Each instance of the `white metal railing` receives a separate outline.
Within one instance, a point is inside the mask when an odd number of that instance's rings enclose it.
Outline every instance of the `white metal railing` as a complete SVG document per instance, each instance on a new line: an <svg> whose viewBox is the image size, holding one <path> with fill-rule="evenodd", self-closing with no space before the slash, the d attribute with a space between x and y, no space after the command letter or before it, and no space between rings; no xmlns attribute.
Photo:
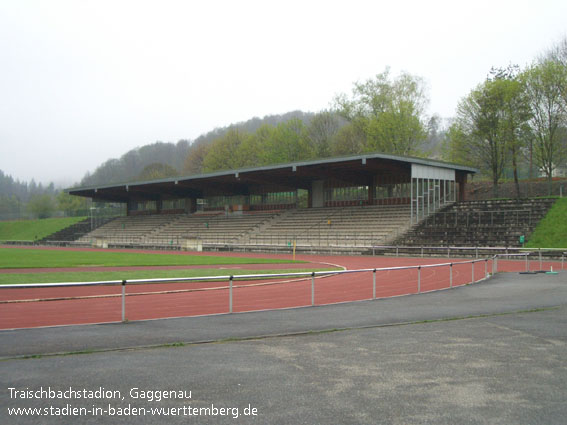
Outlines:
<svg viewBox="0 0 567 425"><path fill-rule="evenodd" d="M372 294L372 299L376 299L376 273L384 271L409 270L417 270L417 294L422 293L421 282L421 269L448 267L450 276L449 286L440 289L453 288L453 267L457 265L471 264L471 280L463 284L473 283L489 277L488 264L492 260L492 274L498 273L498 257L525 257L525 271L530 271L529 257L533 252L498 254L486 258L436 264L360 269L355 270L304 272L296 272L272 274L258 274L211 276L184 278L134 279L83 282L43 283L0 285L0 290L26 289L37 288L66 287L95 286L122 286L121 295L109 295L113 296L121 296L122 321L126 322L126 285L131 284L172 283L207 281L227 281L229 285L212 288L202 288L198 290L228 290L228 313L233 313L233 296L234 282L238 280L265 279L285 277L311 278L311 305L315 306L315 277L321 277L335 275L363 273L371 272L373 277ZM475 267L476 263L485 263L484 274L479 279L475 278ZM0 303L21 302L6 300ZM192 289L176 291L174 292L192 291ZM562 270L564 266L564 260L562 260ZM567 254L563 251L563 257ZM143 295L141 294L128 294L132 295Z"/></svg>
<svg viewBox="0 0 567 425"><path fill-rule="evenodd" d="M518 253L523 254L527 253L528 257L532 255L537 255L539 260L540 268L542 264L544 256L557 258L561 256L562 268L567 254L567 248L533 248L511 247L470 247L448 246L409 246L387 245L377 245L372 247L373 255L376 255L376 251L390 251L398 257L401 253L406 255L412 251L416 252L423 258L427 252L429 254L436 251L442 254L446 254L449 259L452 253L456 255L462 254L468 252L470 256L473 252L476 259L482 253L494 253L502 255L510 255L514 253Z"/></svg>

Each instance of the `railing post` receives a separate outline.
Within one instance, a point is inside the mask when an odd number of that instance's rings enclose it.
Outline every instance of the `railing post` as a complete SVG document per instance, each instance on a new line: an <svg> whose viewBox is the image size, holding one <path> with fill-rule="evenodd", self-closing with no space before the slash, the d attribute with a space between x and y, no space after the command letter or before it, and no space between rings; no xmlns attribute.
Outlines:
<svg viewBox="0 0 567 425"><path fill-rule="evenodd" d="M541 248L538 248L539 254L539 269L542 270L542 257Z"/></svg>
<svg viewBox="0 0 567 425"><path fill-rule="evenodd" d="M373 272L373 299L376 299L376 269L374 269Z"/></svg>
<svg viewBox="0 0 567 425"><path fill-rule="evenodd" d="M122 321L123 323L126 321L125 314L125 294L126 280L123 280L122 283Z"/></svg>
<svg viewBox="0 0 567 425"><path fill-rule="evenodd" d="M454 287L453 286L453 263L450 263L450 288Z"/></svg>
<svg viewBox="0 0 567 425"><path fill-rule="evenodd" d="M485 262L485 279L488 278L488 260L486 257Z"/></svg>
<svg viewBox="0 0 567 425"><path fill-rule="evenodd" d="M475 283L474 268L475 264L475 260L473 260L471 264L472 264L472 279L471 283Z"/></svg>
<svg viewBox="0 0 567 425"><path fill-rule="evenodd" d="M233 313L233 276L232 274L229 278L229 313Z"/></svg>
<svg viewBox="0 0 567 425"><path fill-rule="evenodd" d="M499 258L497 255L496 260L495 274L496 273L498 273L498 262Z"/></svg>
<svg viewBox="0 0 567 425"><path fill-rule="evenodd" d="M525 256L525 263L526 267L525 271L528 272L529 272L529 253L526 253Z"/></svg>
<svg viewBox="0 0 567 425"><path fill-rule="evenodd" d="M314 284L315 272L312 272L311 281L311 305L314 306L314 301L315 293Z"/></svg>
<svg viewBox="0 0 567 425"><path fill-rule="evenodd" d="M418 294L421 293L421 266L418 266Z"/></svg>

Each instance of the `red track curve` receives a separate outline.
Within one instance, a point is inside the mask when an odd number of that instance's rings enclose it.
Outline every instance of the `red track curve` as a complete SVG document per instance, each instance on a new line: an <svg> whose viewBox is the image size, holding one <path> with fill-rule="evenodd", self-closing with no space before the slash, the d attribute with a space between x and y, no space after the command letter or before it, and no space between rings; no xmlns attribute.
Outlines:
<svg viewBox="0 0 567 425"><path fill-rule="evenodd" d="M0 303L0 329L28 328L35 327L113 322L121 322L121 286L24 289L0 289L0 301L46 298L69 297L108 296L67 300L6 303ZM129 321L228 313L229 306L227 282L193 282L183 283L136 285L127 286L126 317ZM244 282L235 280L233 295L233 311L238 312L306 306L311 304L311 279L299 280L290 278L281 283L262 286L260 281ZM315 279L315 304L319 305L368 299L372 299L372 273L366 272L332 276ZM317 263L328 263L337 264L352 270L359 269L434 264L460 261L439 258L429 259L418 258L327 256L301 255L296 259ZM417 293L417 269L377 271L376 297L382 298ZM421 292L449 288L450 276L449 267L421 268ZM471 283L472 264L454 264L453 269L453 287ZM499 271L523 271L526 264L522 261L500 261L498 265ZM492 261L475 263L474 270L475 281L484 278L486 269L490 274L492 270ZM205 253L205 255L239 256L271 258L291 258L287 255L250 254L246 253ZM552 264L557 269L557 263L546 263L543 267L548 270ZM169 292L188 289L196 289L189 292ZM153 292L153 295L140 295L139 292ZM257 268L253 266L240 265L247 268ZM224 289L200 290L220 287ZM532 270L537 266L532 262Z"/></svg>

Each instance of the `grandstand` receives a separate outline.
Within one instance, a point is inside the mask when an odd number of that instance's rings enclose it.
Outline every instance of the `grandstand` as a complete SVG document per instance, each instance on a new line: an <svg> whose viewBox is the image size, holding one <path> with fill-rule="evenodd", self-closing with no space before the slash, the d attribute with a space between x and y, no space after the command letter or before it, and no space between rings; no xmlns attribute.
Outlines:
<svg viewBox="0 0 567 425"><path fill-rule="evenodd" d="M284 245L294 240L298 246L313 247L368 247L378 243L387 243L410 226L410 205L399 205L383 206L341 207L325 207L313 209L291 209L264 227L238 241L242 245Z"/></svg>
<svg viewBox="0 0 567 425"><path fill-rule="evenodd" d="M510 200L465 202L467 176L478 171L471 168L437 161L380 154L369 154L255 168L225 171L200 175L105 186L68 189L70 194L123 205L127 213L85 234L75 233L75 244L85 246L129 247L172 249L225 249L260 250L289 249L292 245L303 251L331 251L368 252L371 247L390 245L428 247L519 247L521 235L526 240L552 204L553 200Z"/></svg>
<svg viewBox="0 0 567 425"><path fill-rule="evenodd" d="M178 214L160 215L156 214L119 217L76 240L78 244L92 243L99 239L104 239L108 244L127 246L131 245L142 246L163 246L172 245L178 247L183 239L199 239L205 244L230 244L262 224L276 216L275 212L270 213L266 212L250 214L231 215L216 212L212 213Z"/></svg>
<svg viewBox="0 0 567 425"><path fill-rule="evenodd" d="M556 200L552 198L538 198L536 199L518 199L474 201L462 202L450 205L423 220L420 224L396 240L395 244L403 246L419 246L496 247L522 247L520 237L524 236L526 242L538 223L547 213Z"/></svg>
<svg viewBox="0 0 567 425"><path fill-rule="evenodd" d="M476 173L475 169L437 161L380 154L361 155L220 172L191 176L107 186L68 189L69 194L91 198L96 202L105 201L126 205L126 216L120 217L79 238L77 244L97 244L101 246L180 247L188 240L196 240L209 249L291 246L293 242L301 249L318 249L362 247L388 243L434 212L463 198L468 174Z"/></svg>
<svg viewBox="0 0 567 425"><path fill-rule="evenodd" d="M375 244L388 243L409 227L410 223L409 205L391 206L325 207L314 209L289 209L277 211L236 214L212 213L179 214L171 215L145 215L120 217L88 233L77 240L75 245L94 245L102 239L107 246L163 247L180 248L186 239L199 239L206 248L231 247L249 248L263 246L288 246L294 242L301 248L326 247L369 247Z"/></svg>

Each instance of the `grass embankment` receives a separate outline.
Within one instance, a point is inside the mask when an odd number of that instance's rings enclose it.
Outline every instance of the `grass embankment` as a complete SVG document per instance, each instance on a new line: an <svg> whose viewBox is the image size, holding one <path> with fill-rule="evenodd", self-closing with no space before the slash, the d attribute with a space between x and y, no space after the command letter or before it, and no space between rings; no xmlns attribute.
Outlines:
<svg viewBox="0 0 567 425"><path fill-rule="evenodd" d="M153 266L231 265L238 264L279 264L292 263L292 260L235 257L204 256L184 254L168 253L158 254L150 253L87 251L54 250L9 248L0 248L0 268L52 268L75 267L90 267L95 266L108 267Z"/></svg>
<svg viewBox="0 0 567 425"><path fill-rule="evenodd" d="M37 239L41 239L47 236L85 219L87 217L66 217L64 218L51 218L36 220L0 221L0 241L33 241Z"/></svg>
<svg viewBox="0 0 567 425"><path fill-rule="evenodd" d="M526 245L529 248L567 248L567 198L559 198L554 204L545 217L537 226Z"/></svg>

